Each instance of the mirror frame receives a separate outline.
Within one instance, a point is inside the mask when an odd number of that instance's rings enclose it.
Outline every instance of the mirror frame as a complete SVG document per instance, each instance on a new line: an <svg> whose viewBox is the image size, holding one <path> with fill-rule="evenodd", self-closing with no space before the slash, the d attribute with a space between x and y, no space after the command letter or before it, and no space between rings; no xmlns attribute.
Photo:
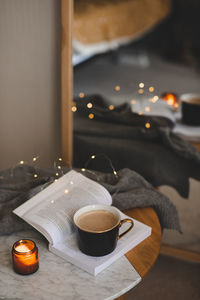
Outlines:
<svg viewBox="0 0 200 300"><path fill-rule="evenodd" d="M62 157L63 165L72 166L73 156L73 122L72 113L71 106L72 108L73 90L73 76L72 53L72 39L73 17L73 12L74 0L61 0L61 153Z"/></svg>

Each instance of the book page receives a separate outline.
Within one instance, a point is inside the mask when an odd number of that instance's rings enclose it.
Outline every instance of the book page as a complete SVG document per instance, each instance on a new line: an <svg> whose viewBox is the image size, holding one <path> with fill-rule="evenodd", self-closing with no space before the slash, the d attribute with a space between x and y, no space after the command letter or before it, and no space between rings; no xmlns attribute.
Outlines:
<svg viewBox="0 0 200 300"><path fill-rule="evenodd" d="M86 205L95 204L100 204L111 205L112 201L111 196L105 188L99 184L74 171L71 171L59 179L44 190L29 200L14 211L19 216L36 228L39 231L53 244L58 243L66 239L66 236L70 234L74 231L73 222L73 215L78 209Z"/></svg>

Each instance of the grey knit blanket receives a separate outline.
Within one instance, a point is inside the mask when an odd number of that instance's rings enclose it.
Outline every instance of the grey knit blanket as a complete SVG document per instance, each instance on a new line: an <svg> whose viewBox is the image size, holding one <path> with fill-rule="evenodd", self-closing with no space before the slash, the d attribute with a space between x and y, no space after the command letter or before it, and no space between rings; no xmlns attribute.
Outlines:
<svg viewBox="0 0 200 300"><path fill-rule="evenodd" d="M118 172L117 177L112 174L108 174L97 172L91 172L87 171L83 174L98 182L101 184L109 191L112 196L113 201L113 205L122 210L130 208L143 207L153 207L157 214L162 228L179 230L177 231L181 232L178 216L176 208L168 198L154 188L141 176L135 172L129 169L123 169ZM7 235L19 231L27 229L29 225L15 215L12 211L27 200L42 190L54 181L56 170L53 168L36 169L31 166L24 165L18 167L0 172L0 235ZM70 170L66 168L63 168L63 174ZM38 173L38 177L34 178L34 173Z"/></svg>

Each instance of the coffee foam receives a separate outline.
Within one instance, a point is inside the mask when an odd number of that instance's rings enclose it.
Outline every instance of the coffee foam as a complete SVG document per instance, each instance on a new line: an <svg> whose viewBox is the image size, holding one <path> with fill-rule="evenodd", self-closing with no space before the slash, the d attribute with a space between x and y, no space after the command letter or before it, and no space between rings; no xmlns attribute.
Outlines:
<svg viewBox="0 0 200 300"><path fill-rule="evenodd" d="M118 224L119 220L112 212L106 210L100 209L98 210L89 210L82 214L78 217L76 222L78 227L83 230L85 231L94 232L102 232L110 230Z"/></svg>

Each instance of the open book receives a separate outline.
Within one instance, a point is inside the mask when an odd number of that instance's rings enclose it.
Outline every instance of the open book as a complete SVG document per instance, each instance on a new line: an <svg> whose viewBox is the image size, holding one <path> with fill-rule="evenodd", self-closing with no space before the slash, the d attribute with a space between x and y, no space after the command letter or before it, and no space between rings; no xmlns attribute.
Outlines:
<svg viewBox="0 0 200 300"><path fill-rule="evenodd" d="M73 223L73 215L78 209L86 205L97 204L112 205L112 198L108 191L101 185L77 172L72 170L47 187L47 188L36 195L13 211L17 215L30 224L46 237L49 242L49 250L57 255L90 273L96 275L132 248L138 244L151 234L151 228L135 220L134 221L134 227L131 231L118 241L116 249L110 254L100 257L94 257L83 254L79 249L77 243L75 231ZM127 216L120 212L123 220ZM123 231L126 229L125 224L123 227Z"/></svg>

